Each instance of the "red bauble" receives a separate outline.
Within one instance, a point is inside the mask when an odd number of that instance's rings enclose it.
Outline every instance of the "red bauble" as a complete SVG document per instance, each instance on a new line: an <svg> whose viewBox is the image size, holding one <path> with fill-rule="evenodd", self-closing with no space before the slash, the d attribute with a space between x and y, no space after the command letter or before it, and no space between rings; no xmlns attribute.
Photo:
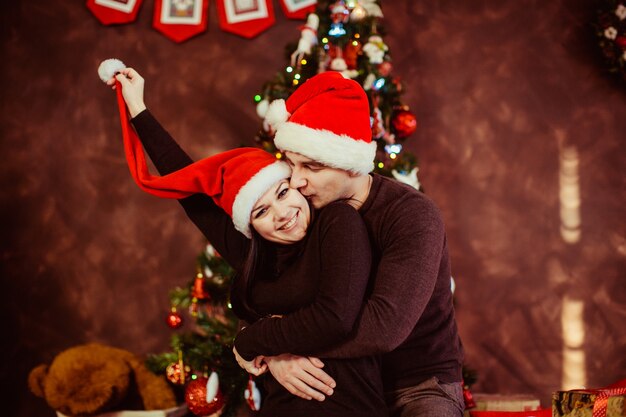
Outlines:
<svg viewBox="0 0 626 417"><path fill-rule="evenodd" d="M392 64L388 61L384 61L379 65L378 70L379 74L383 77L386 77L391 73L392 69Z"/></svg>
<svg viewBox="0 0 626 417"><path fill-rule="evenodd" d="M168 380L174 384L179 385L183 385L189 378L191 370L188 366L183 366L179 363L173 363L168 365L166 369L166 376Z"/></svg>
<svg viewBox="0 0 626 417"><path fill-rule="evenodd" d="M204 276L200 273L198 273L194 282L191 292L192 297L194 297L199 300L203 300L209 298L209 293L204 290Z"/></svg>
<svg viewBox="0 0 626 417"><path fill-rule="evenodd" d="M625 49L626 49L626 36L618 36L615 40L615 42L620 48Z"/></svg>
<svg viewBox="0 0 626 417"><path fill-rule="evenodd" d="M197 416L207 416L219 412L223 409L225 403L224 398L219 388L213 400L207 401L207 388L208 378L204 377L200 377L187 385L185 392L185 401L190 411Z"/></svg>
<svg viewBox="0 0 626 417"><path fill-rule="evenodd" d="M414 115L410 111L405 109L402 109L395 112L392 118L391 124L394 132L397 138L403 138L407 137L415 131L417 127L417 121Z"/></svg>
<svg viewBox="0 0 626 417"><path fill-rule="evenodd" d="M468 409L475 408L476 404L473 398L473 396L468 386L467 385L463 385L463 395L465 404L465 408Z"/></svg>
<svg viewBox="0 0 626 417"><path fill-rule="evenodd" d="M347 23L350 17L350 12L346 6L342 2L338 2L331 6L331 18L333 23Z"/></svg>
<svg viewBox="0 0 626 417"><path fill-rule="evenodd" d="M166 318L166 322L169 327L173 329L176 329L182 326L183 320L181 316L178 313L175 308L172 308L172 309Z"/></svg>

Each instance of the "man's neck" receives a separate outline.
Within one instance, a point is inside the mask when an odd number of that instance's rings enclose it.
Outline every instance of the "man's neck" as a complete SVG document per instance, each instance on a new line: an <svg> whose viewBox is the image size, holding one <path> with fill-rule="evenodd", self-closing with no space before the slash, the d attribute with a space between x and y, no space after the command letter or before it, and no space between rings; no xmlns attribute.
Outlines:
<svg viewBox="0 0 626 417"><path fill-rule="evenodd" d="M347 202L356 209L360 209L368 197L372 185L373 177L369 175L360 175L353 178L353 192L351 197Z"/></svg>

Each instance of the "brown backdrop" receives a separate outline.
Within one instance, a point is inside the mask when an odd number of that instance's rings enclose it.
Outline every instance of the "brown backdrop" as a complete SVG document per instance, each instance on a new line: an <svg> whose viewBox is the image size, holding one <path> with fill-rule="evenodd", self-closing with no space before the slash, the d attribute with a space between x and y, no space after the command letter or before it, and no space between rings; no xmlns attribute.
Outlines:
<svg viewBox="0 0 626 417"><path fill-rule="evenodd" d="M626 230L624 218L626 159L626 94L603 73L591 26L594 15L593 1L401 1L383 4L395 74L403 78L407 101L421 123L409 146L421 158L420 180L444 212L456 281L458 320L469 364L480 373L475 391L536 394L546 405L551 391L561 388L567 351L583 356L584 383L599 387L626 376ZM252 42L219 31L212 3L208 32L179 46L151 29L152 1L146 0L136 24L103 28L80 1L29 0L3 3L1 100L2 262L5 355L1 355L4 407L18 416L54 416L53 412L27 392L24 378L33 365L48 361L61 350L86 341L99 341L143 353L166 349L171 331L164 325L168 290L189 280L204 241L175 203L146 196L132 183L122 154L114 94L99 81L95 71L102 58L117 57L141 70L147 80L147 102L157 116L194 157L250 143L259 124L251 98L282 65L285 43L297 40L299 22L286 21L278 11L277 24ZM561 236L560 184L577 183L579 187L580 241L568 244ZM564 299L581 303L584 338L566 347L562 322ZM566 315L565 323L578 323Z"/></svg>

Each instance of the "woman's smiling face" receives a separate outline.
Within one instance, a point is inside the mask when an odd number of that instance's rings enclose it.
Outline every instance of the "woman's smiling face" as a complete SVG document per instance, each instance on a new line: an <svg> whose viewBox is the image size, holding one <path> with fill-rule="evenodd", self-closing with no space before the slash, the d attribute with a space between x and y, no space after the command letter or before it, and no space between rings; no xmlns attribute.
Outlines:
<svg viewBox="0 0 626 417"><path fill-rule="evenodd" d="M260 236L269 241L282 244L290 244L302 240L306 234L310 219L310 209L306 200L298 190L289 188L289 180L285 179L278 182L267 191L255 204L251 212L250 221L251 226L258 232Z"/></svg>

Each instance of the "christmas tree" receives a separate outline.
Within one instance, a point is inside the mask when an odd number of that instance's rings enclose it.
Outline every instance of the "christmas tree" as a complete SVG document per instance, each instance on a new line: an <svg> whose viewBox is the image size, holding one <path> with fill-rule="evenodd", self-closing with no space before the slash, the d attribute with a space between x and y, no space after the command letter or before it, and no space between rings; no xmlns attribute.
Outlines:
<svg viewBox="0 0 626 417"><path fill-rule="evenodd" d="M416 118L401 100L403 87L399 79L392 75L393 68L389 49L383 39L385 34L381 22L383 15L379 3L373 0L349 0L333 2L318 1L315 13L310 14L300 32L300 39L286 47L286 63L283 70L263 85L261 93L255 96L258 115L263 118L271 100L286 99L302 82L318 73L326 71L337 71L361 84L368 95L371 110L372 134L378 145L374 169L383 175L392 176L419 189L417 158L403 148L403 144L417 127ZM259 407L259 395L250 378L237 365L230 349L237 330L237 320L229 307L228 290L233 271L209 246L198 258L198 274L186 287L173 290L170 295L171 311L166 322L174 329L179 329L184 321L181 312L189 311L194 323L191 331L173 334L171 344L172 352L151 356L147 363L156 373L165 373L170 381L180 388L181 398L186 391L185 400L193 413L200 415L220 414L230 416L244 400L253 410ZM257 144L266 150L281 156L273 144L273 133L265 123L256 138ZM210 382L216 375L219 380L212 388ZM201 399L192 396L199 389Z"/></svg>
<svg viewBox="0 0 626 417"><path fill-rule="evenodd" d="M344 0L332 2L318 1L316 12L309 14L305 25L301 27L300 40L286 46L286 62L284 69L263 85L260 93L254 97L257 107L257 114L263 118L272 100L285 99L301 84L314 75L327 71L337 71L347 78L354 79L362 85L368 96L371 112L372 134L378 145L375 163L375 171L384 175L392 176L419 189L417 158L402 147L404 143L417 127L417 121L407 105L401 101L403 86L399 78L392 75L393 68L389 48L384 42L383 14L379 2L372 0ZM265 122L256 137L259 146L280 156L273 144L273 132Z"/></svg>
<svg viewBox="0 0 626 417"><path fill-rule="evenodd" d="M177 287L170 292L170 312L165 321L169 327L179 331L171 337L171 352L150 355L146 362L153 372L165 375L176 388L181 402L185 401L191 411L198 415L207 416L215 414L225 417L234 415L238 406L244 401L246 390L254 393L256 390L248 376L237 364L231 349L234 338L238 329L238 320L231 310L229 300L229 288L233 270L208 243L205 250L197 257L197 275L184 287ZM190 326L183 328L187 320L191 321Z"/></svg>

